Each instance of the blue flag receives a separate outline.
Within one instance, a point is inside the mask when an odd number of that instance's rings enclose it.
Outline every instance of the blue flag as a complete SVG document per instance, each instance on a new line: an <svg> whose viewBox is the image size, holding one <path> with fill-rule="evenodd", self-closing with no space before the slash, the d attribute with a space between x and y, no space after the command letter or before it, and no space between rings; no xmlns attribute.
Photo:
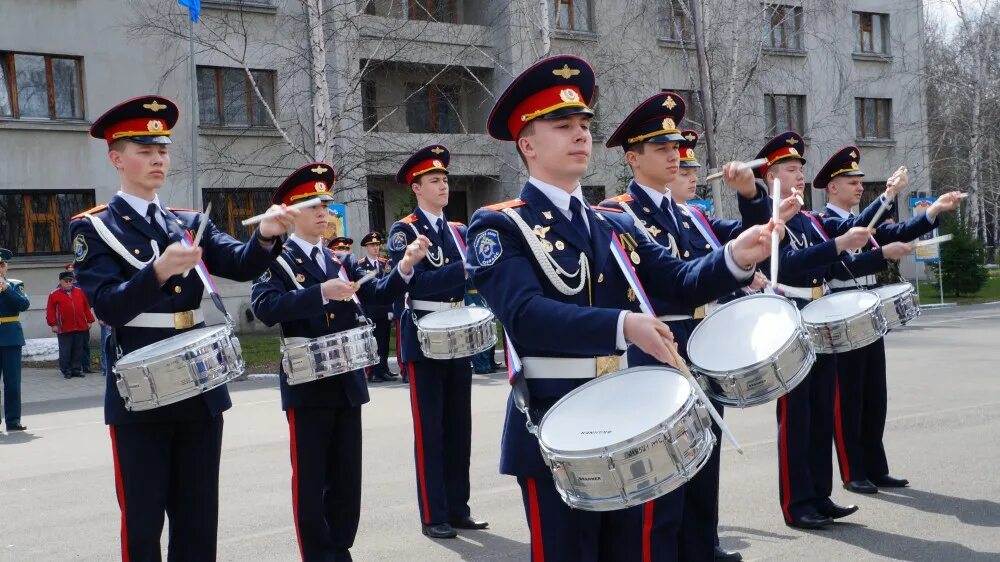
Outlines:
<svg viewBox="0 0 1000 562"><path fill-rule="evenodd" d="M201 0L178 0L180 5L188 8L192 22L197 22L200 14L201 6Z"/></svg>

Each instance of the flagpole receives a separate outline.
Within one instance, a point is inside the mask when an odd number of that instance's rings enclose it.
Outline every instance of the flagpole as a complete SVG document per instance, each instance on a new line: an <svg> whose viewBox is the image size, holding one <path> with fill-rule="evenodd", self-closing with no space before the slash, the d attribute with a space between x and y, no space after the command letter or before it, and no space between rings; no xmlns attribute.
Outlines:
<svg viewBox="0 0 1000 562"><path fill-rule="evenodd" d="M193 40L194 26L194 22L193 18L189 18L189 59L190 63L191 117L191 159L192 209L199 209L201 206L198 200L199 193L198 182L198 143L199 139L198 130L198 118L199 116L196 65L194 55L194 44Z"/></svg>

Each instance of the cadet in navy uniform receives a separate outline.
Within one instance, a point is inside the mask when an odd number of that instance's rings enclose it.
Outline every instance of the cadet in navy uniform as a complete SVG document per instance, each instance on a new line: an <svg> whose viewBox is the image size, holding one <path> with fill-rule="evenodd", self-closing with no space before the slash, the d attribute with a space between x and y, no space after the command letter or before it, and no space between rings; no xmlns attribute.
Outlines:
<svg viewBox="0 0 1000 562"><path fill-rule="evenodd" d="M558 399L594 377L618 369L618 358L630 342L663 363L668 362L672 338L669 328L653 316L636 312L636 296L610 252L613 232L618 235L647 290L660 299L696 305L730 293L753 278L754 264L768 256L770 228L753 227L723 249L701 260L685 263L672 257L664 247L649 242L627 214L609 211L595 212L584 204L579 179L586 173L592 148L590 103L595 89L593 69L579 57L560 55L540 61L515 78L496 103L488 121L488 132L496 139L515 142L530 176L517 199L478 210L470 228L470 256L477 288L507 330L508 340L523 364L523 373L513 372L501 450L501 473L517 476L531 538L532 560L547 561L677 559L677 552L659 552L650 537L655 508L653 502L623 510L602 513L572 509L562 501L518 404L523 404L535 425ZM650 140L670 133L660 119L645 123L639 134Z"/></svg>
<svg viewBox="0 0 1000 562"><path fill-rule="evenodd" d="M348 237L333 237L327 244L328 249L338 256L351 253L351 248L354 242L354 240Z"/></svg>
<svg viewBox="0 0 1000 562"><path fill-rule="evenodd" d="M423 533L430 538L454 538L457 534L455 529L485 529L489 523L472 518L468 503L470 496L469 472L471 448L471 357L441 360L425 358L419 346L415 321L428 313L463 306L466 286L465 253L465 225L446 221L444 214L449 194L447 175L450 158L448 150L440 145L432 145L419 150L405 162L396 175L396 182L411 187L418 201L413 213L392 225L389 236L390 256L394 264L399 262L409 244L419 235L428 236L432 245L425 258L417 266L400 319L401 338L398 342L410 383L415 445L415 457L418 501Z"/></svg>
<svg viewBox="0 0 1000 562"><path fill-rule="evenodd" d="M218 479L224 411L232 405L225 385L174 404L139 412L127 411L110 369L119 356L205 324L200 307L204 288L198 275L181 276L203 259L210 273L239 281L250 281L268 267L282 247L276 236L283 234L296 212L278 209L279 217L265 220L249 242L241 243L207 223L199 248L189 248L179 241L209 218L197 212L164 208L156 195L170 168L170 130L179 117L175 103L159 96L145 96L121 102L95 121L89 134L108 143L110 160L119 173L122 188L109 202L74 217L71 226L77 277L98 317L110 327L104 421L110 425L117 495L121 511L121 558L134 561L160 560L160 539L165 511L170 520L168 559L190 561L215 559L218 506Z"/></svg>
<svg viewBox="0 0 1000 562"><path fill-rule="evenodd" d="M605 143L608 148L621 146L634 176L625 193L603 202L601 206L619 208L634 220L648 239L662 246L676 258L690 260L706 256L721 245L716 238L714 247L699 234L699 229L711 228L696 221L693 211L674 199L672 186L679 183L679 170L696 170L693 150L697 137L689 130L690 142L677 127L684 117L686 104L684 98L673 92L662 92L645 100L627 116ZM707 462L693 479L682 487L656 500L652 538L656 552L673 552L680 560L712 560L716 549L715 524L717 520L718 478L720 442ZM728 184L738 195L739 206L746 225L767 223L770 218L769 200L756 185L751 171L734 172L737 162L726 166ZM706 304L663 300L651 297L654 310L669 327L680 351L685 355L687 340L697 321L691 319L705 317ZM721 240L730 241L743 231L744 221L715 221L715 228L725 236ZM634 346L628 350L628 366L662 364L654 358ZM721 430L713 425L717 438L721 440ZM650 131L651 122L657 129ZM722 413L721 404L715 406ZM696 308L690 304L702 304Z"/></svg>
<svg viewBox="0 0 1000 562"><path fill-rule="evenodd" d="M389 371L388 363L389 334L393 316L392 311L392 303L386 305L380 304L372 304L365 307L366 316L372 320L374 325L374 334L377 342L379 355L379 364L370 368L368 374L368 382L386 382L394 380L396 376ZM389 260L381 256L380 250L385 241L381 232L373 231L364 236L361 241L361 245L365 253L359 260L360 265L366 272L377 271L380 278L392 272L392 266Z"/></svg>
<svg viewBox="0 0 1000 562"><path fill-rule="evenodd" d="M834 417L834 436L842 483L847 490L858 493L876 493L879 487L905 487L909 480L891 477L883 443L887 403L885 350L883 339L869 345L837 355L837 363ZM876 274L886 269L888 260L898 260L912 252L912 247L904 241L914 240L934 229L938 214L956 208L959 200L959 192L942 195L924 214L918 215L903 223L881 225L873 238L862 249L854 250L849 268L834 263L829 284L833 292L878 287ZM864 189L862 182L863 172L860 168L861 152L856 146L846 146L834 153L814 178L813 186L828 192L827 216L851 219L854 215L852 208L859 203ZM908 175L904 167L890 178L901 190L907 185Z"/></svg>
<svg viewBox="0 0 1000 562"><path fill-rule="evenodd" d="M280 393L289 426L292 470L292 498L295 527L301 559L305 561L351 561L350 551L357 532L361 502L361 405L370 401L363 371L359 370L289 386L283 364L280 368ZM359 287L356 282L367 272L350 253L339 257L326 253L321 242L328 214L325 204L303 209L295 221L295 233L286 240L282 254L252 287L252 305L255 315L269 327L280 323L282 338L315 338L356 328L365 322L362 305L388 303L403 293L416 261L422 260L428 241L423 239L401 259L398 270ZM315 198L329 202L336 175L330 164L313 162L292 173L273 194L274 204L290 204Z"/></svg>
<svg viewBox="0 0 1000 562"><path fill-rule="evenodd" d="M21 378L21 352L25 342L19 314L27 310L30 304L22 281L7 278L7 269L14 252L0 247L0 376L3 380L3 389L2 396L4 404L3 418L8 432L23 431L28 428L21 424L21 400L20 396Z"/></svg>

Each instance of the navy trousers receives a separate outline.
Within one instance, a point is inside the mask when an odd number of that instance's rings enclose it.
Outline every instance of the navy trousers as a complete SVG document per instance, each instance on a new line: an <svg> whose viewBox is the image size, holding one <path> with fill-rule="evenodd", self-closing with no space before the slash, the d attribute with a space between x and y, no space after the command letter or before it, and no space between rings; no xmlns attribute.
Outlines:
<svg viewBox="0 0 1000 562"><path fill-rule="evenodd" d="M112 425L110 430L114 459L116 491L121 512L121 537L122 559L132 562L161 561L160 541L165 513L169 518L168 560L180 562L215 561L218 512L218 483L223 427L222 415L211 417L206 410L205 419Z"/></svg>
<svg viewBox="0 0 1000 562"><path fill-rule="evenodd" d="M837 387L835 401L835 434L836 448L842 482L861 480L887 475L889 471L883 440L887 410L886 366L884 340L880 339L871 345L837 355Z"/></svg>
<svg viewBox="0 0 1000 562"><path fill-rule="evenodd" d="M449 360L424 360L407 363L410 383L411 408L414 429L417 488L421 522L425 525L445 523L471 515L468 503L470 496L469 472L471 448L471 364L468 357Z"/></svg>
<svg viewBox="0 0 1000 562"><path fill-rule="evenodd" d="M815 365L801 383L777 401L779 469L779 496L782 512L786 522L807 514L816 514L819 509L831 506L832 480L831 450L833 439L833 414L836 383L836 355L818 353Z"/></svg>
<svg viewBox="0 0 1000 562"><path fill-rule="evenodd" d="M286 412L290 434L290 454L292 466L292 498L294 520L301 559L306 562L348 561L352 559L349 549L354 543L359 523L361 503L361 467L362 451L361 406L333 408L292 408Z"/></svg>
<svg viewBox="0 0 1000 562"><path fill-rule="evenodd" d="M83 331L61 333L57 335L59 355L59 366L60 370L63 375L78 375L82 372L84 357L84 345L90 333Z"/></svg>
<svg viewBox="0 0 1000 562"><path fill-rule="evenodd" d="M538 477L518 477L531 539L531 561L536 562L646 562L651 560L673 562L678 560L676 549L659 550L654 532L659 504L653 501L623 510L600 512L587 511L571 508L562 501L550 476ZM680 513L676 513L664 520L676 521ZM682 501L674 501L667 504L679 507ZM672 493L683 493L679 490Z"/></svg>
<svg viewBox="0 0 1000 562"><path fill-rule="evenodd" d="M389 340L390 327L392 322L385 318L374 320L374 335L378 346L379 364L371 367L368 375L382 373L387 375L391 373L388 366Z"/></svg>
<svg viewBox="0 0 1000 562"><path fill-rule="evenodd" d="M678 535L680 559L686 562L713 562L715 549L718 544L719 496L722 437L722 429L714 422L711 429L716 438L716 443L705 465L689 482L684 485L683 510L680 528ZM723 405L714 400L710 400L720 414L724 414Z"/></svg>
<svg viewBox="0 0 1000 562"><path fill-rule="evenodd" d="M0 346L0 377L3 381L2 397L3 401L3 418L8 426L21 423L21 362L22 346Z"/></svg>

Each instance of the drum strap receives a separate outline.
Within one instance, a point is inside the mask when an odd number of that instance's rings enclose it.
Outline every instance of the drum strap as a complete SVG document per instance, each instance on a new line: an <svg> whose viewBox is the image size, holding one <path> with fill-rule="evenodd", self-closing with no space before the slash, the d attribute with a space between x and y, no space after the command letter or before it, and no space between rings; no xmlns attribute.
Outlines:
<svg viewBox="0 0 1000 562"><path fill-rule="evenodd" d="M612 231L611 244L610 242L611 251L618 265L637 298L643 312L651 315L655 315L652 305L630 260L620 240L617 232Z"/></svg>
<svg viewBox="0 0 1000 562"><path fill-rule="evenodd" d="M717 250L723 246L715 233L706 217L698 210L687 205L680 205L681 208L688 213L693 220L696 228L706 241L712 246L713 250Z"/></svg>

